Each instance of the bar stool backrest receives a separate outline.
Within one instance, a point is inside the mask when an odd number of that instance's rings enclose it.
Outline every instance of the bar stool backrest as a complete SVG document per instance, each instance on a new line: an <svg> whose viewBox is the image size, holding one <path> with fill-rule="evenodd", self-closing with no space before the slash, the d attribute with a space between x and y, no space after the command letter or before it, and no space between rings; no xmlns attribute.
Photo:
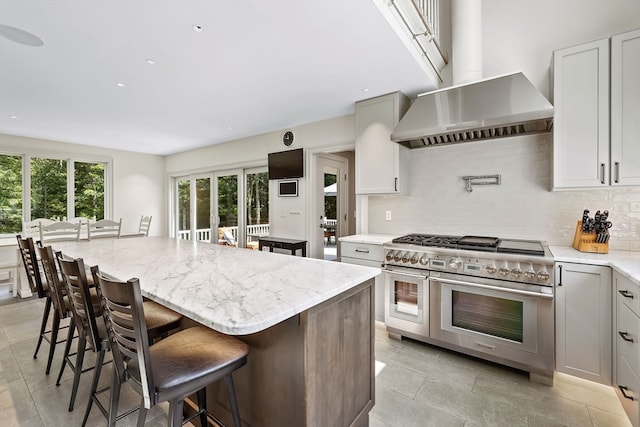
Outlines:
<svg viewBox="0 0 640 427"><path fill-rule="evenodd" d="M38 250L43 267L43 271L50 289L50 296L55 309L57 310L61 319L66 318L69 311L69 305L66 299L66 287L59 274L54 253L50 245L45 247L38 247Z"/></svg>
<svg viewBox="0 0 640 427"><path fill-rule="evenodd" d="M22 238L21 235L17 235L18 246L25 270L30 288L33 293L37 293L38 297L43 299L46 295L45 287L40 272L37 260L34 242L32 237Z"/></svg>
<svg viewBox="0 0 640 427"><path fill-rule="evenodd" d="M132 380L139 392L143 397L144 405L148 409L156 403L154 393L155 388L151 369L147 328L143 310L143 300L139 280L135 278L130 279L126 282L112 280L93 269L94 281L99 287L104 300L105 307L104 311L112 342L112 352L119 353L120 359L114 353L114 360L119 359L127 361L129 366L137 367L126 371Z"/></svg>
<svg viewBox="0 0 640 427"><path fill-rule="evenodd" d="M98 349L100 344L100 335L98 329L96 315L102 314L93 305L88 285L84 263L82 258L70 259L63 256L59 251L56 255L60 266L61 272L67 288L67 293L71 303L78 332L83 334L91 343L94 349Z"/></svg>

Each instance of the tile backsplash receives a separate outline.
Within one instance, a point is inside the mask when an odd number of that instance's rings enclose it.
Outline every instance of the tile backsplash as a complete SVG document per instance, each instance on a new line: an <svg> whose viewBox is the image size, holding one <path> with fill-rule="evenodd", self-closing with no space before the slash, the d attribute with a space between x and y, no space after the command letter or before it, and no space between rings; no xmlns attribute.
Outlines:
<svg viewBox="0 0 640 427"><path fill-rule="evenodd" d="M413 232L462 235L488 235L502 237L545 240L551 245L571 246L577 222L582 217L583 209L589 209L591 217L598 210L609 210L609 219L613 224L611 230L610 249L640 251L640 187L613 187L591 190L551 192L551 164L552 135L536 135L412 150L410 158L410 196L369 196L368 201L368 233L404 234ZM462 176L501 174L501 185L474 186L472 192L467 192ZM392 211L392 221L385 221L385 211Z"/></svg>

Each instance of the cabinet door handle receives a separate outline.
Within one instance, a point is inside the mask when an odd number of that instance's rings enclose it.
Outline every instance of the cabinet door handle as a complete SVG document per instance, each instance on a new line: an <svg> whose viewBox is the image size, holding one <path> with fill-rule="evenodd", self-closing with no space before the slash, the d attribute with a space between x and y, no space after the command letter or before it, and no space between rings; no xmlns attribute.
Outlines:
<svg viewBox="0 0 640 427"><path fill-rule="evenodd" d="M601 171L601 184L605 184L605 163L601 163L600 167Z"/></svg>
<svg viewBox="0 0 640 427"><path fill-rule="evenodd" d="M618 385L619 388L622 394L625 398L633 401L636 400L633 396L627 395L626 392L629 389L625 386Z"/></svg>
<svg viewBox="0 0 640 427"><path fill-rule="evenodd" d="M618 331L619 334L623 339L624 340L628 342L634 342L634 339L627 336L630 335L626 332L622 332Z"/></svg>
<svg viewBox="0 0 640 427"><path fill-rule="evenodd" d="M394 191L397 192L398 192L398 178L396 178L398 177L394 178Z"/></svg>
<svg viewBox="0 0 640 427"><path fill-rule="evenodd" d="M634 299L634 297L632 293L627 290L620 290L618 291L623 297L627 298Z"/></svg>
<svg viewBox="0 0 640 427"><path fill-rule="evenodd" d="M562 283L562 265L558 265L559 275L558 283L557 286L563 286Z"/></svg>
<svg viewBox="0 0 640 427"><path fill-rule="evenodd" d="M619 162L615 162L614 175L614 181L615 183L619 183L619 174L620 164Z"/></svg>
<svg viewBox="0 0 640 427"><path fill-rule="evenodd" d="M356 248L355 251L355 252L364 253L368 253L371 252L367 249L360 249Z"/></svg>

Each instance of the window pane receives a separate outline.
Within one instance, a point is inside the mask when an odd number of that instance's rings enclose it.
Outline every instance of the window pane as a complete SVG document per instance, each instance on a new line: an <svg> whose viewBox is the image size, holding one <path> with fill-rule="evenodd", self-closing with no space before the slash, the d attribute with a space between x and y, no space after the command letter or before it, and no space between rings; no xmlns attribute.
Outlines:
<svg viewBox="0 0 640 427"><path fill-rule="evenodd" d="M211 214L211 178L198 178L196 181L196 225L197 241L211 241L211 226L210 222Z"/></svg>
<svg viewBox="0 0 640 427"><path fill-rule="evenodd" d="M32 158L30 163L31 167L31 219L42 218L55 219L59 219L67 216L67 164L66 160L49 159L41 158Z"/></svg>
<svg viewBox="0 0 640 427"><path fill-rule="evenodd" d="M22 227L21 221L22 213L22 156L0 155L0 234L19 233Z"/></svg>
<svg viewBox="0 0 640 427"><path fill-rule="evenodd" d="M187 240L191 240L190 231L190 179L182 179L178 181L178 237Z"/></svg>
<svg viewBox="0 0 640 427"><path fill-rule="evenodd" d="M74 162L75 212L75 217L95 218L97 220L104 219L104 175L105 165L102 163L94 163Z"/></svg>
<svg viewBox="0 0 640 427"><path fill-rule="evenodd" d="M218 177L218 214L220 218L220 227L237 227L238 223L238 197L237 188L238 180L236 175Z"/></svg>
<svg viewBox="0 0 640 427"><path fill-rule="evenodd" d="M268 176L268 172L261 172L259 173L252 173L246 174L246 221L247 219L246 231L247 247L256 247L256 243L258 236L264 236L269 234L269 209L268 191L269 185Z"/></svg>

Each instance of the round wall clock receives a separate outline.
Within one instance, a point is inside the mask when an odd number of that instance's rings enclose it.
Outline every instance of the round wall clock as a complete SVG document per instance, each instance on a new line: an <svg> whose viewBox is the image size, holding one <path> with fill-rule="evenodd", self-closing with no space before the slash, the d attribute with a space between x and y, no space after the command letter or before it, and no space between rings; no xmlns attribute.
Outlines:
<svg viewBox="0 0 640 427"><path fill-rule="evenodd" d="M294 135L292 131L286 131L283 135L282 140L285 146L291 146L294 140Z"/></svg>

